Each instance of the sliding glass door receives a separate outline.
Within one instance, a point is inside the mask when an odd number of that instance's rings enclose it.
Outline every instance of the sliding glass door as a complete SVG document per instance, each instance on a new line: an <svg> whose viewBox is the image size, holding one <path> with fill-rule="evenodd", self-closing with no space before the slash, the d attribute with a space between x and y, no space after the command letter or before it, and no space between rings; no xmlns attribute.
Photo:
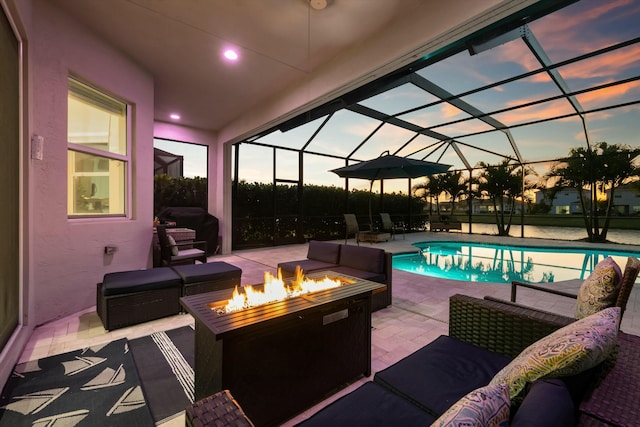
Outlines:
<svg viewBox="0 0 640 427"><path fill-rule="evenodd" d="M0 158L0 193L2 208L0 210L0 256L0 292L0 351L2 350L18 325L20 309L19 304L19 240L20 184L19 179L20 167L19 146L19 45L3 9L0 6L0 94L0 150L2 154Z"/></svg>

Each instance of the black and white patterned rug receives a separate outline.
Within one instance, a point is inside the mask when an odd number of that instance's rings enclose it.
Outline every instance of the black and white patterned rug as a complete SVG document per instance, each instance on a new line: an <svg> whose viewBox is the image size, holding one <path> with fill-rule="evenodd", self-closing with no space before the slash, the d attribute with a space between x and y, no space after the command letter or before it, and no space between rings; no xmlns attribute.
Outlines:
<svg viewBox="0 0 640 427"><path fill-rule="evenodd" d="M131 340L130 345L141 382L153 418L156 423L166 421L182 413L188 405L192 403L194 398L194 352L195 340L193 328L187 326L164 332L159 332L140 338Z"/></svg>
<svg viewBox="0 0 640 427"><path fill-rule="evenodd" d="M0 426L54 426L58 427L87 426L153 426L154 422L144 397L140 381L130 350L129 343L125 338L105 344L45 358L16 365L0 396Z"/></svg>

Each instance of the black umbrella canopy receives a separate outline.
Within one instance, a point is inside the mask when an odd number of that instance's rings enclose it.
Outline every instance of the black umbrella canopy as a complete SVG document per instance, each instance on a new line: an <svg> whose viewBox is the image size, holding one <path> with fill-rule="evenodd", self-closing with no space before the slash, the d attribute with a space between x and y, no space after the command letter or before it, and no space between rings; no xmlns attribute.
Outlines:
<svg viewBox="0 0 640 427"><path fill-rule="evenodd" d="M446 172L452 165L448 165L408 158L387 154L374 159L343 167L331 170L333 172L344 178L358 178L372 180L385 179L414 178Z"/></svg>
<svg viewBox="0 0 640 427"><path fill-rule="evenodd" d="M448 165L391 155L387 151L377 158L344 167L331 170L333 172L344 178L354 178L367 179L371 181L370 192L374 181L380 179L389 179L414 178L446 172L452 165ZM371 195L369 201L369 220L371 225L373 224L371 202Z"/></svg>

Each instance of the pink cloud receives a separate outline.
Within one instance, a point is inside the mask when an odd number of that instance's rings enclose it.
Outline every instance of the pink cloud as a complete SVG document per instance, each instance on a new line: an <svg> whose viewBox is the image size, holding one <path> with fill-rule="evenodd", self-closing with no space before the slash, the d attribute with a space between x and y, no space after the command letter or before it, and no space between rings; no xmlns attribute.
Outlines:
<svg viewBox="0 0 640 427"><path fill-rule="evenodd" d="M560 116L573 113L574 111L568 102L563 100L555 101L523 108L499 114L494 117L509 126L514 124ZM514 104L519 104L523 101L513 101Z"/></svg>
<svg viewBox="0 0 640 427"><path fill-rule="evenodd" d="M591 2L595 6L587 8L577 13L575 7L570 6L565 9L542 18L529 25L534 35L550 57L557 61L593 51L595 49L613 44L619 40L611 39L602 34L598 35L599 39L585 37L593 23L614 11L620 11L634 4L634 0L618 0L599 3ZM582 69L579 77L592 76L596 73L613 76L622 69L636 63L640 51L640 47L635 47L606 55L601 64L599 57L589 61L589 69ZM495 56L501 62L517 62L523 70L530 71L540 68L541 65L520 39L495 48ZM546 78L542 73L533 77L534 81L542 81Z"/></svg>
<svg viewBox="0 0 640 427"><path fill-rule="evenodd" d="M609 77L613 78L621 73L620 71L637 66L640 55L640 45L634 45L629 47L602 55L563 67L559 69L560 74L567 80L576 78L585 79L597 77Z"/></svg>
<svg viewBox="0 0 640 427"><path fill-rule="evenodd" d="M450 119L459 115L463 114L463 111L462 111L458 108L450 104L446 103L444 103L441 108L441 115L443 118Z"/></svg>
<svg viewBox="0 0 640 427"><path fill-rule="evenodd" d="M640 94L640 81L634 81L628 83L582 94L577 96L577 98L581 104L586 108L584 109L594 108L616 102L622 102L624 96L630 93L636 93Z"/></svg>
<svg viewBox="0 0 640 427"><path fill-rule="evenodd" d="M612 41L603 36L600 42L585 39L584 35L586 28L609 13L618 9L622 9L634 4L634 0L616 0L618 1L590 2L595 6L584 9L578 13L576 7L569 6L563 10L550 15L530 24L536 35L541 35L541 43L552 53L554 49L567 49L573 55L592 51L595 45L603 46L611 44Z"/></svg>

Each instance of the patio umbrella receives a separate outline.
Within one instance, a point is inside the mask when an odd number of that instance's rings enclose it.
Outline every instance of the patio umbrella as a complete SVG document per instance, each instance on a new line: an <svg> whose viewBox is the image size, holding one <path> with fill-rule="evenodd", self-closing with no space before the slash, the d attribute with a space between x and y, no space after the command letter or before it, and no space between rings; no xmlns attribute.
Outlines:
<svg viewBox="0 0 640 427"><path fill-rule="evenodd" d="M448 165L391 155L386 151L377 158L351 165L331 170L331 171L344 178L357 178L370 180L370 191L369 210L370 224L372 224L371 201L372 186L375 180L382 179L414 178L446 172L452 165Z"/></svg>

